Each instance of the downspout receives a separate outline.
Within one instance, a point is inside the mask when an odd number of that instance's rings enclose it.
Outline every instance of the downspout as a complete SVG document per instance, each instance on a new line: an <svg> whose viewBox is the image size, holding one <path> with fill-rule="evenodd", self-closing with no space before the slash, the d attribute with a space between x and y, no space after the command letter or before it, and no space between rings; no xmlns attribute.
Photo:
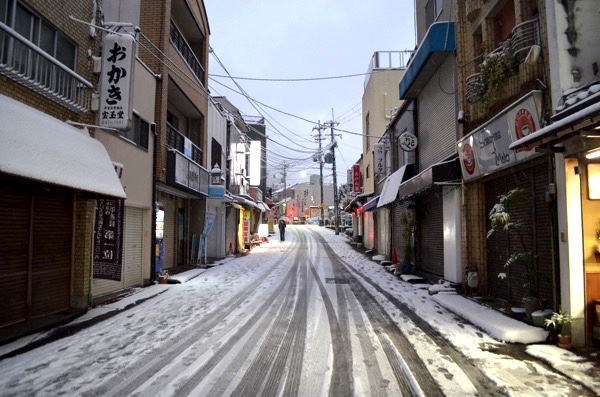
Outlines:
<svg viewBox="0 0 600 397"><path fill-rule="evenodd" d="M152 122L151 126L151 130L153 137L153 163L152 167L153 171L152 186L152 207L153 211L151 215L151 255L150 284L156 279L156 214L157 209L156 204L156 169L157 147L157 141L156 124Z"/></svg>

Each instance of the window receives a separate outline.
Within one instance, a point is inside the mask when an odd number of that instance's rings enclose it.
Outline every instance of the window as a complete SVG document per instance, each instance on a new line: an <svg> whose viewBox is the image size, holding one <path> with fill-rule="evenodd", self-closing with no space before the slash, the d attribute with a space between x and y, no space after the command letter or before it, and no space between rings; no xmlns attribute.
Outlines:
<svg viewBox="0 0 600 397"><path fill-rule="evenodd" d="M366 170L366 179L369 179L370 177L370 165L367 165Z"/></svg>
<svg viewBox="0 0 600 397"><path fill-rule="evenodd" d="M0 0L0 20L10 26L18 33L66 66L71 70L75 70L76 66L76 54L77 49L76 45L63 34L47 22L31 11L22 4L13 0ZM51 71L46 71L46 77L50 77ZM26 67L26 62L22 62L22 66ZM14 8L14 16L12 11Z"/></svg>
<svg viewBox="0 0 600 397"><path fill-rule="evenodd" d="M148 149L149 129L149 123L139 117L138 115L134 113L132 127L128 130L119 132L120 135L144 149Z"/></svg>
<svg viewBox="0 0 600 397"><path fill-rule="evenodd" d="M442 0L429 0L426 6L425 10L426 26L428 27L436 21L443 8L442 4Z"/></svg>

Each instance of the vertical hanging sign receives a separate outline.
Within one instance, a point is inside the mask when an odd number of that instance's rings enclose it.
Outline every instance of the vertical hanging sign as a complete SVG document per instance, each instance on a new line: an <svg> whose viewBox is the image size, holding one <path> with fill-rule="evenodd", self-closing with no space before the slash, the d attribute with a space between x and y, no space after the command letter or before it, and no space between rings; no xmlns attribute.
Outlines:
<svg viewBox="0 0 600 397"><path fill-rule="evenodd" d="M122 255L124 208L124 200L120 199L98 199L98 206L96 214L94 246L93 278L121 281L122 267Z"/></svg>
<svg viewBox="0 0 600 397"><path fill-rule="evenodd" d="M353 192L356 193L360 193L361 189L361 184L360 165L358 164L354 164L352 169L353 171Z"/></svg>
<svg viewBox="0 0 600 397"><path fill-rule="evenodd" d="M102 60L102 68L100 80L100 106L98 114L100 126L121 129L129 129L132 117L132 87L135 57L135 41L133 37L129 35L108 34L105 38L103 43Z"/></svg>
<svg viewBox="0 0 600 397"><path fill-rule="evenodd" d="M381 176L385 174L385 157L384 150L385 148L383 143L378 143L374 145L374 172L375 176Z"/></svg>

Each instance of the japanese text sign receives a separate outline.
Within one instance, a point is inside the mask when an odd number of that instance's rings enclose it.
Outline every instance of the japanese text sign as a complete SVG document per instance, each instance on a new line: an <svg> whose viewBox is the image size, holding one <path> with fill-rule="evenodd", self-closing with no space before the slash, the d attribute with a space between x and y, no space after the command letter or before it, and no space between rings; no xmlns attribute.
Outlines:
<svg viewBox="0 0 600 397"><path fill-rule="evenodd" d="M132 88L134 64L135 60L135 42L133 36L125 35L108 34L105 38L103 43L102 62L102 70L100 80L100 92L99 125L104 127L108 127L120 129L128 129L130 126L132 108L131 104L132 96L131 88Z"/></svg>
<svg viewBox="0 0 600 397"><path fill-rule="evenodd" d="M96 215L94 245L93 278L121 281L122 267L123 219L124 221L124 200L118 199L97 199L98 205Z"/></svg>

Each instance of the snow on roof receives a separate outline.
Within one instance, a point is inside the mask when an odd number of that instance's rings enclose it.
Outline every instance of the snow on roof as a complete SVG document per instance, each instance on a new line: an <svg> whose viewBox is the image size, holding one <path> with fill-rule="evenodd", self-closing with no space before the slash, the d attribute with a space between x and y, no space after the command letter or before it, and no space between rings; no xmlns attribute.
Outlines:
<svg viewBox="0 0 600 397"><path fill-rule="evenodd" d="M86 130L77 129L53 117L6 96L0 94L0 141L0 172L4 173L113 197L127 198L108 153L102 143L90 137Z"/></svg>

